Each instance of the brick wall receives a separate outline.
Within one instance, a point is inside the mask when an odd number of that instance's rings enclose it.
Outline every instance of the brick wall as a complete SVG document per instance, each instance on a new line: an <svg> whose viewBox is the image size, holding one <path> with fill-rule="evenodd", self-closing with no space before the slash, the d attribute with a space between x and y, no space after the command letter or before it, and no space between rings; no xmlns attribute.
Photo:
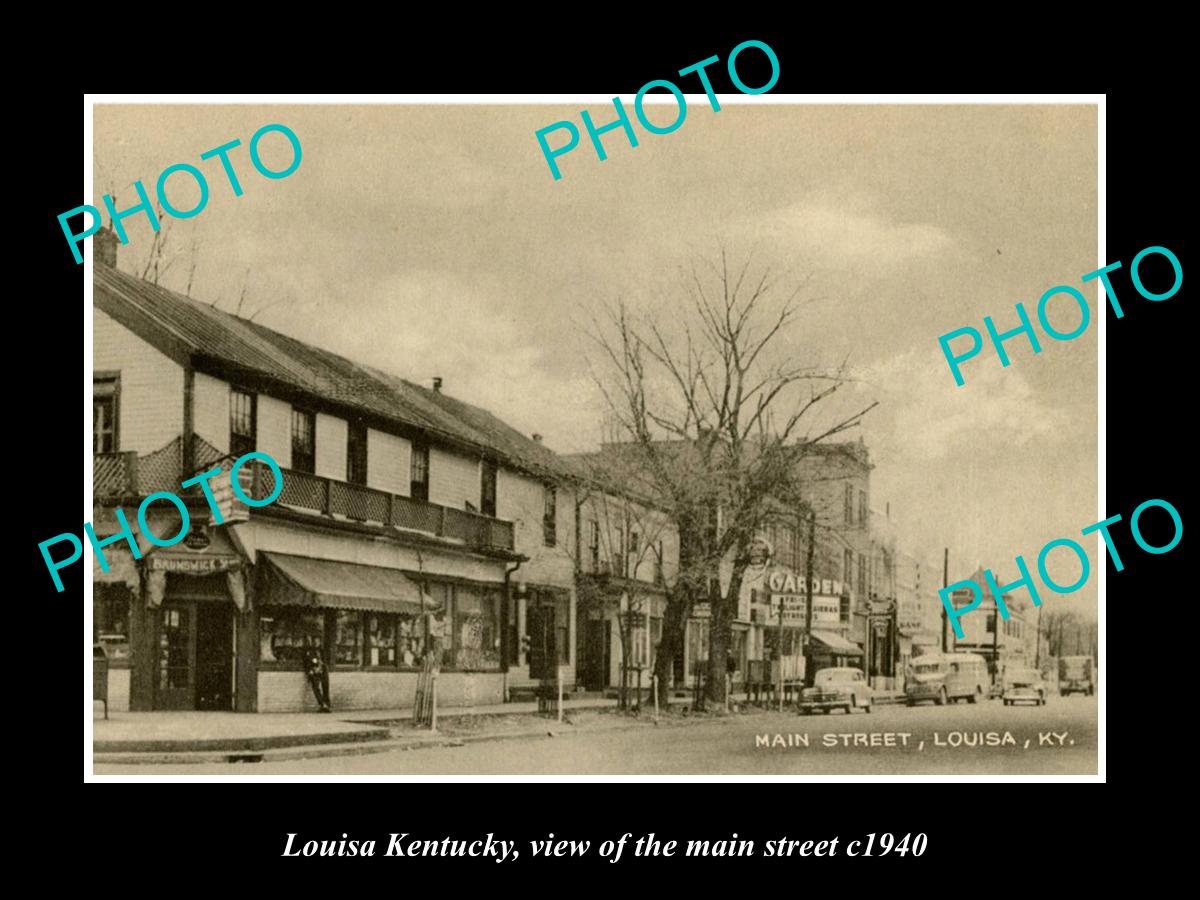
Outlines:
<svg viewBox="0 0 1200 900"><path fill-rule="evenodd" d="M99 309L94 307L93 347L95 371L120 371L119 450L145 454L161 448L182 433L183 411L183 369Z"/></svg>

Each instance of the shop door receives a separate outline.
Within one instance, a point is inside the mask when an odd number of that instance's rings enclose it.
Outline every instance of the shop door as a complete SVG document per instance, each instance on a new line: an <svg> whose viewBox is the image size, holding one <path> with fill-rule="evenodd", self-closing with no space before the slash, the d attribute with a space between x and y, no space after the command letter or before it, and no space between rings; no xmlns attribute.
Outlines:
<svg viewBox="0 0 1200 900"><path fill-rule="evenodd" d="M196 614L196 695L195 708L199 710L221 710L228 711L233 709L233 611L231 605L226 603L201 603L194 607Z"/></svg>
<svg viewBox="0 0 1200 900"><path fill-rule="evenodd" d="M609 640L611 632L611 625L609 620L587 620L586 641L586 651L588 663L586 674L588 690L599 691L608 686L609 656Z"/></svg>
<svg viewBox="0 0 1200 900"><path fill-rule="evenodd" d="M155 681L154 708L165 710L190 710L195 708L195 662L196 654L195 613L196 607L192 604L164 603L159 609L157 659Z"/></svg>

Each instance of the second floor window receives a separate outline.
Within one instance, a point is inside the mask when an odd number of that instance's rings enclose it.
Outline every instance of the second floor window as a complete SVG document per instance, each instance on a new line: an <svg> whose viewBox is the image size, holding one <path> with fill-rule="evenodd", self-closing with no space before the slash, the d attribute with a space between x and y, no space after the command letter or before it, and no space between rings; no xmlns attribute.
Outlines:
<svg viewBox="0 0 1200 900"><path fill-rule="evenodd" d="M365 486L367 482L367 427L361 423L351 422L348 429L347 454L347 483Z"/></svg>
<svg viewBox="0 0 1200 900"><path fill-rule="evenodd" d="M849 483L845 485L844 494L844 512L845 524L849 525L854 523L854 489L853 485Z"/></svg>
<svg viewBox="0 0 1200 900"><path fill-rule="evenodd" d="M94 378L93 403L93 453L116 453L119 449L117 418L118 414L118 388L119 382L116 377Z"/></svg>
<svg viewBox="0 0 1200 900"><path fill-rule="evenodd" d="M411 450L410 479L410 495L413 499L428 502L429 494L429 447L423 444L414 443Z"/></svg>
<svg viewBox="0 0 1200 900"><path fill-rule="evenodd" d="M853 589L855 583L854 579L853 564L853 550L844 548L843 567L843 579L848 589Z"/></svg>
<svg viewBox="0 0 1200 900"><path fill-rule="evenodd" d="M867 492L859 490L859 523L864 525L868 524L869 516L869 510Z"/></svg>
<svg viewBox="0 0 1200 900"><path fill-rule="evenodd" d="M481 470L481 499L480 510L483 515L496 517L497 469L495 462L488 460L483 460Z"/></svg>
<svg viewBox="0 0 1200 900"><path fill-rule="evenodd" d="M628 577L637 578L638 559L639 551L640 537L638 531L630 530L627 549L627 566L629 570L625 573Z"/></svg>
<svg viewBox="0 0 1200 900"><path fill-rule="evenodd" d="M291 438L292 460L291 468L299 473L315 474L315 413L292 408L292 433Z"/></svg>
<svg viewBox="0 0 1200 900"><path fill-rule="evenodd" d="M552 547L556 545L556 521L557 517L556 504L556 490L554 486L547 484L544 489L543 536L545 546Z"/></svg>
<svg viewBox="0 0 1200 900"><path fill-rule="evenodd" d="M256 395L245 391L233 389L230 394L230 453L237 457L256 450Z"/></svg>
<svg viewBox="0 0 1200 900"><path fill-rule="evenodd" d="M858 559L858 584L860 596L864 598L869 598L869 590L867 564L867 558L864 554L859 554Z"/></svg>

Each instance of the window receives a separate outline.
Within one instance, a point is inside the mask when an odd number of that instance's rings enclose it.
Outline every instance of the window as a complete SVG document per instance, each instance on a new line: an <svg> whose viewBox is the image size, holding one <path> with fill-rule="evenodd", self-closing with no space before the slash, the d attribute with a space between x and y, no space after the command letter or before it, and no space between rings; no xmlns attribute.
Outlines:
<svg viewBox="0 0 1200 900"><path fill-rule="evenodd" d="M346 479L348 483L363 486L367 484L367 427L360 422L350 422L348 427L347 450L347 474Z"/></svg>
<svg viewBox="0 0 1200 900"><path fill-rule="evenodd" d="M499 591L482 589L474 586L455 586L452 621L453 641L450 665L462 669L487 669L496 668L500 665Z"/></svg>
<svg viewBox="0 0 1200 900"><path fill-rule="evenodd" d="M853 589L854 585L853 560L854 557L853 550L846 548L843 552L843 579L846 585L847 589Z"/></svg>
<svg viewBox="0 0 1200 900"><path fill-rule="evenodd" d="M870 584L868 583L867 558L865 554L858 554L858 587L859 593L862 598L868 598L869 594Z"/></svg>
<svg viewBox="0 0 1200 900"><path fill-rule="evenodd" d="M688 677L695 677L708 662L709 640L709 623L705 620L691 620L687 626L688 648Z"/></svg>
<svg viewBox="0 0 1200 900"><path fill-rule="evenodd" d="M859 490L859 523L864 525L868 524L869 518L869 510L867 494L865 491Z"/></svg>
<svg viewBox="0 0 1200 900"><path fill-rule="evenodd" d="M629 570L626 574L632 578L637 578L638 572L640 545L640 536L638 532L631 529L629 533L627 552L628 563L627 564Z"/></svg>
<svg viewBox="0 0 1200 900"><path fill-rule="evenodd" d="M426 619L424 615L401 615L396 618L397 646L396 651L399 664L405 667L415 667L420 665L427 646L426 633Z"/></svg>
<svg viewBox="0 0 1200 900"><path fill-rule="evenodd" d="M543 527L543 538L545 546L552 547L556 545L556 487L548 484L543 486L544 496Z"/></svg>
<svg viewBox="0 0 1200 900"><path fill-rule="evenodd" d="M119 451L118 428L119 394L119 377L94 377L93 387L93 454L114 453Z"/></svg>
<svg viewBox="0 0 1200 900"><path fill-rule="evenodd" d="M236 457L256 450L256 395L236 389L231 389L230 398L230 453Z"/></svg>
<svg viewBox="0 0 1200 900"><path fill-rule="evenodd" d="M96 584L94 590L93 609L94 613L93 632L93 641L102 644L110 661L129 658L129 624L130 604L133 597L126 585L112 584Z"/></svg>
<svg viewBox="0 0 1200 900"><path fill-rule="evenodd" d="M623 577L627 575L625 560L625 532L622 526L615 527L615 538L612 556L612 573Z"/></svg>
<svg viewBox="0 0 1200 900"><path fill-rule="evenodd" d="M315 413L293 408L291 419L292 469L298 472L309 474L315 474Z"/></svg>
<svg viewBox="0 0 1200 900"><path fill-rule="evenodd" d="M587 523L589 528L588 535L589 558L592 572L598 572L600 565L600 538L599 525L597 521L592 520Z"/></svg>
<svg viewBox="0 0 1200 900"><path fill-rule="evenodd" d="M338 665L360 665L362 661L362 614L356 611L337 611L335 615L334 644L334 663Z"/></svg>
<svg viewBox="0 0 1200 900"><path fill-rule="evenodd" d="M496 517L497 468L495 462L488 460L483 460L481 470L481 499L480 510L483 515Z"/></svg>
<svg viewBox="0 0 1200 900"><path fill-rule="evenodd" d="M995 632L996 622L996 615L994 612L987 615L986 624L986 633L991 634Z"/></svg>
<svg viewBox="0 0 1200 900"><path fill-rule="evenodd" d="M847 483L844 488L844 510L845 524L849 525L854 523L854 507L853 502L854 488L852 484Z"/></svg>
<svg viewBox="0 0 1200 900"><path fill-rule="evenodd" d="M410 497L428 503L429 491L429 446L419 443L413 443L411 454Z"/></svg>
<svg viewBox="0 0 1200 900"><path fill-rule="evenodd" d="M365 617L366 623L365 632L366 666L376 666L395 667L397 663L397 615L367 613Z"/></svg>
<svg viewBox="0 0 1200 900"><path fill-rule="evenodd" d="M324 617L322 613L304 613L297 609L286 608L274 609L266 608L260 616L260 660L264 662L299 660L299 649L310 645L324 648Z"/></svg>

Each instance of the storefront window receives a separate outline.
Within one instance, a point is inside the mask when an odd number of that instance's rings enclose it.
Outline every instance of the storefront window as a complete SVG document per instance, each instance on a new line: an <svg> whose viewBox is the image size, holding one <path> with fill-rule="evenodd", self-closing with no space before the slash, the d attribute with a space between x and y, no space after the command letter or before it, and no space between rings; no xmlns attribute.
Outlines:
<svg viewBox="0 0 1200 900"><path fill-rule="evenodd" d="M263 610L259 620L260 636L260 660L266 662L299 660L300 648L309 645L324 648L324 614L307 612L297 609L267 609Z"/></svg>
<svg viewBox="0 0 1200 900"><path fill-rule="evenodd" d="M335 619L334 663L338 665L360 665L362 661L362 643L361 639L362 625L362 614L356 611L337 611Z"/></svg>
<svg viewBox="0 0 1200 900"><path fill-rule="evenodd" d="M115 660L124 660L129 658L129 614L131 594L125 585L95 585L93 608L94 614L94 642L102 644L110 663Z"/></svg>
<svg viewBox="0 0 1200 900"><path fill-rule="evenodd" d="M379 666L394 667L396 663L397 625L396 616L385 614L366 614L366 664L370 666Z"/></svg>
<svg viewBox="0 0 1200 900"><path fill-rule="evenodd" d="M421 615L401 615L396 617L397 625L397 652L400 665L407 667L415 667L421 664L425 648L425 617Z"/></svg>
<svg viewBox="0 0 1200 900"><path fill-rule="evenodd" d="M688 677L695 677L707 664L709 652L709 622L692 620L687 626L688 640Z"/></svg>
<svg viewBox="0 0 1200 900"><path fill-rule="evenodd" d="M454 592L453 614L452 618L453 628L452 666L464 669L493 668L499 666L499 592L490 591L486 594L476 587L457 586Z"/></svg>

